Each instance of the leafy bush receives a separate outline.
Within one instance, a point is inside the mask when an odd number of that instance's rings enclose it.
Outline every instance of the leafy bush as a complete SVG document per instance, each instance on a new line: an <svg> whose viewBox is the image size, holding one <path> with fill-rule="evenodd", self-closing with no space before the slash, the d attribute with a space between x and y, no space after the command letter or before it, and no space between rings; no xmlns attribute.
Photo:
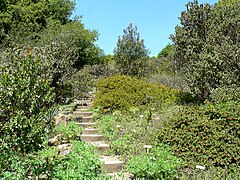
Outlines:
<svg viewBox="0 0 240 180"><path fill-rule="evenodd" d="M216 180L220 179L229 180L239 180L240 178L240 170L238 166L238 168L228 169L217 167L209 167L209 168L204 170L204 171L200 169L189 169L179 170L177 179L182 180L186 180L186 179L190 180L194 180L198 179L203 180L211 179Z"/></svg>
<svg viewBox="0 0 240 180"><path fill-rule="evenodd" d="M55 95L52 88L50 86L50 80L45 77L44 78L46 70L40 65L40 60L34 58L30 55L20 54L21 55L12 55L11 61L4 63L0 68L0 133L0 148L10 148L14 151L27 152L38 149L46 136L53 127L53 123L52 119L54 115L50 112L53 105Z"/></svg>
<svg viewBox="0 0 240 180"><path fill-rule="evenodd" d="M218 88L212 91L210 97L211 100L215 102L224 102L232 100L239 101L240 101L240 87L236 86L232 86L230 87L226 87Z"/></svg>
<svg viewBox="0 0 240 180"><path fill-rule="evenodd" d="M109 78L101 80L95 83L98 91L95 98L94 103L94 107L98 106L105 110L111 109L111 111L115 109L128 109L126 108L142 105L159 104L160 106L167 105L174 103L178 99L177 97L178 91L168 88L164 86L146 82L138 79L127 76L116 75Z"/></svg>
<svg viewBox="0 0 240 180"><path fill-rule="evenodd" d="M171 152L165 146L164 149L160 149L156 147L152 147L154 148L150 149L150 153L144 153L129 160L127 167L127 170L134 175L134 177L138 178L151 179L174 179L174 176L175 178L177 173L177 169L181 164L177 157L173 156Z"/></svg>
<svg viewBox="0 0 240 180"><path fill-rule="evenodd" d="M55 128L54 130L56 135L60 134L62 135L61 137L65 142L69 142L71 140L75 140L79 139L79 135L82 133L83 129L83 128L76 124L76 122L68 122L66 126L64 123L62 123L58 124Z"/></svg>
<svg viewBox="0 0 240 180"><path fill-rule="evenodd" d="M239 130L240 126L239 122L240 118L240 106L239 102L233 101L215 104L213 103L209 103L200 106L186 107L184 108L163 126L163 128L158 131L157 136L158 141L165 143L171 146L176 156L180 157L186 161L189 167L195 167L195 165L214 166L218 167L233 166L239 166L240 158L239 154L240 148Z"/></svg>
<svg viewBox="0 0 240 180"><path fill-rule="evenodd" d="M71 152L64 158L62 162L54 167L54 178L59 179L97 179L101 172L101 163L96 154L95 153L95 148L92 146L86 146L83 142L75 141L73 143L73 148Z"/></svg>
<svg viewBox="0 0 240 180"><path fill-rule="evenodd" d="M2 166L7 161L8 166L0 169L0 178L7 179L55 179L98 179L98 177L105 177L101 173L101 163L97 156L94 152L94 147L90 146L86 146L83 142L74 141L72 144L72 151L68 155L64 156L59 156L58 152L56 147L48 147L36 153L30 154L26 156L19 156L15 154L10 151L4 154L0 153L0 159L4 159L1 157L8 158L0 162Z"/></svg>

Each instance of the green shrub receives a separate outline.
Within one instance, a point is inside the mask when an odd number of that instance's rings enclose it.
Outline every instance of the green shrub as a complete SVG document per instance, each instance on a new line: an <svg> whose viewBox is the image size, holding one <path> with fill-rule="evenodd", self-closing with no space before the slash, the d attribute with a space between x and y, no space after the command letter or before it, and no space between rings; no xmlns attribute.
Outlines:
<svg viewBox="0 0 240 180"><path fill-rule="evenodd" d="M46 70L42 67L39 59L35 59L30 55L21 54L16 56L12 55L11 61L3 64L0 68L0 140L0 148L10 148L14 151L27 152L38 149L46 136L53 127L54 123L52 119L54 115L51 111L51 107L53 106L55 94L50 86L50 80L46 79L45 74Z"/></svg>
<svg viewBox="0 0 240 180"><path fill-rule="evenodd" d="M162 106L171 104L177 101L177 97L178 91L168 88L164 86L146 82L138 79L127 76L116 75L109 78L98 81L96 85L98 91L95 98L94 103L94 107L98 106L104 110L124 109L128 109L130 107L139 106L143 105L158 104Z"/></svg>
<svg viewBox="0 0 240 180"><path fill-rule="evenodd" d="M212 91L211 96L210 94L210 99L215 102L224 102L232 100L239 101L240 101L240 87L236 86L232 86L230 87L226 87L218 88Z"/></svg>
<svg viewBox="0 0 240 180"><path fill-rule="evenodd" d="M73 148L71 152L64 159L61 163L54 167L54 178L59 179L97 179L101 172L101 163L96 154L95 153L95 148L92 146L87 146L82 142L78 141L74 141L73 144Z"/></svg>
<svg viewBox="0 0 240 180"><path fill-rule="evenodd" d="M71 140L75 140L79 139L79 135L82 133L83 129L83 128L76 124L76 122L68 122L66 126L64 123L61 123L56 126L54 130L56 135L59 134L61 134L64 141L69 142Z"/></svg>
<svg viewBox="0 0 240 180"><path fill-rule="evenodd" d="M97 80L109 77L115 74L117 74L117 72L114 66L115 65L107 64L101 64L97 65L91 65L93 66L86 65L81 69L79 71L72 75L71 80L71 81L73 85L73 94L75 98L78 98L83 96L87 94L88 92L93 91L94 86L94 82L98 81Z"/></svg>
<svg viewBox="0 0 240 180"><path fill-rule="evenodd" d="M228 102L215 104L213 103L208 103L204 105L184 108L170 120L165 123L164 127L157 132L157 137L158 141L165 143L171 146L176 155L186 161L189 167L195 167L195 165L214 166L218 167L233 166L239 166L240 158L239 154L240 148L240 130L240 122L239 124L240 116L240 103L235 101L230 101Z"/></svg>
<svg viewBox="0 0 240 180"><path fill-rule="evenodd" d="M144 153L129 160L127 167L128 172L129 172L133 174L135 178L152 179L160 180L165 179L174 179L177 173L177 169L181 164L177 157L173 156L171 152L165 147L164 149L160 149L156 147L152 147L154 148L150 149L150 153Z"/></svg>
<svg viewBox="0 0 240 180"><path fill-rule="evenodd" d="M59 156L58 152L56 147L48 147L36 153L25 155L27 156L20 156L15 154L10 151L4 154L1 152L0 157L8 158L0 162L1 163L8 161L8 166L3 169L0 169L0 179L48 179L99 179L105 176L101 172L101 163L97 156L94 152L94 147L90 146L86 146L83 142L77 141L72 141L72 151L68 155L64 156Z"/></svg>

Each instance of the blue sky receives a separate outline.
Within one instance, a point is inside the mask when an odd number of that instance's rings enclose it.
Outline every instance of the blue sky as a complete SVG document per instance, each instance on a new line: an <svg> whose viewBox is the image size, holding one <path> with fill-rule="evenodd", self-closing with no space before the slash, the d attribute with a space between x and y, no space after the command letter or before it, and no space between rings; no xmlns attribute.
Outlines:
<svg viewBox="0 0 240 180"><path fill-rule="evenodd" d="M98 31L100 35L97 44L102 50L103 48L105 54L113 54L113 50L116 46L116 44L118 37L123 35L123 31L131 22L138 27L138 32L140 32L140 36L145 40L145 44L147 48L151 51L151 56L156 56L160 51L163 48L169 43L170 43L169 36L174 33L175 26L179 23L178 17L180 16L181 11L185 10L185 4L190 0L76 0L76 9L73 15L82 15L82 21L87 29L96 30ZM200 3L205 3L214 4L219 0L199 0Z"/></svg>

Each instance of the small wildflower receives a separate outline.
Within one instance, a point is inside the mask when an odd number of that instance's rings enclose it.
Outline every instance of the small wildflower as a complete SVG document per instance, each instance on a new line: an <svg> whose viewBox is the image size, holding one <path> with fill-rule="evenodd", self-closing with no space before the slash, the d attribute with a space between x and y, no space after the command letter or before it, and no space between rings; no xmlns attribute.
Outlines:
<svg viewBox="0 0 240 180"><path fill-rule="evenodd" d="M205 168L205 167L200 165L196 165L196 168L199 169L204 170Z"/></svg>
<svg viewBox="0 0 240 180"><path fill-rule="evenodd" d="M140 114L140 118L143 118L145 116L141 115Z"/></svg>
<svg viewBox="0 0 240 180"><path fill-rule="evenodd" d="M120 128L120 125L117 125L116 128Z"/></svg>

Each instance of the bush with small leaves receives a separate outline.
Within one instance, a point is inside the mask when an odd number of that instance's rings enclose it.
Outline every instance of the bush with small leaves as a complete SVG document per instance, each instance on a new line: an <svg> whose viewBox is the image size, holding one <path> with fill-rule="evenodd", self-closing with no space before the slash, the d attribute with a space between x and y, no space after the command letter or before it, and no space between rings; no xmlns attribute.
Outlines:
<svg viewBox="0 0 240 180"><path fill-rule="evenodd" d="M37 150L41 145L47 135L53 127L54 122L52 120L54 115L50 112L54 102L55 95L52 88L50 86L50 80L45 77L46 70L40 65L40 59L33 58L31 55L19 54L17 50L12 57L12 60L3 64L0 68L0 133L0 148L10 148L14 151L27 152Z"/></svg>
<svg viewBox="0 0 240 180"><path fill-rule="evenodd" d="M180 157L186 161L189 167L194 167L199 164L207 167L211 166L222 167L234 166L239 168L240 157L239 153L240 149L240 122L240 103L237 101L228 101L230 102L216 103L209 103L200 106L186 107L184 108L170 120L165 123L163 127L156 133L157 141L170 145L177 156Z"/></svg>
<svg viewBox="0 0 240 180"><path fill-rule="evenodd" d="M165 86L152 83L148 83L148 82L127 76L123 75L124 76L116 75L96 82L97 92L96 97L94 100L94 105L95 107L99 106L103 111L118 109L127 109L131 107L144 105L157 104L160 106L164 106L172 104L176 102L178 98L179 91L169 88Z"/></svg>

